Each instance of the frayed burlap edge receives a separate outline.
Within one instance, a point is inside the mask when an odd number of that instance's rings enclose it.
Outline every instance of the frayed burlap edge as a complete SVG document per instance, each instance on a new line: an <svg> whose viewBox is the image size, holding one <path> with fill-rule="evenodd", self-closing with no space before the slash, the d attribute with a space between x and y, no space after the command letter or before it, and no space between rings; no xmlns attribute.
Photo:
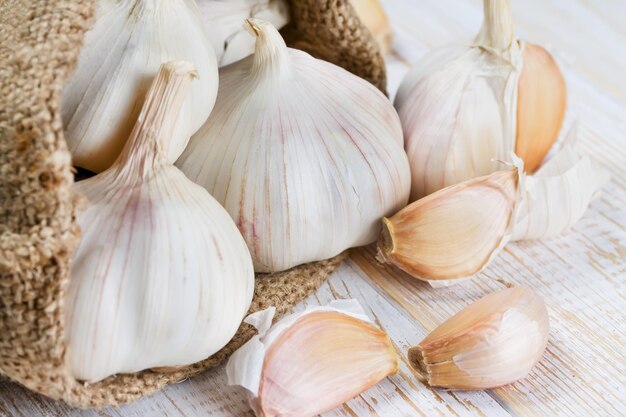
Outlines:
<svg viewBox="0 0 626 417"><path fill-rule="evenodd" d="M93 2L65 0L0 0L0 373L32 390L82 408L112 406L129 402L150 394L170 384L197 374L220 363L255 333L248 325L242 325L234 339L221 351L202 362L167 373L148 371L126 375L117 375L95 384L84 384L72 379L65 365L66 349L63 337L63 297L68 281L70 255L78 243L80 232L76 222L76 213L80 198L70 193L73 177L59 113L58 100L64 82L75 65L84 34L92 22ZM251 312L275 305L279 317L317 289L340 263L344 254L332 259L304 265L282 273L258 277ZM316 40L305 42L306 37L333 30L334 20L313 20L309 29L297 15L309 13L317 3L313 0L293 0L294 21L305 35L300 41L314 46ZM365 53L353 60L345 59L344 52L328 59L355 72L355 63L368 60ZM345 32L347 22L359 22L342 13L353 13L350 7L334 17L343 17L339 34ZM380 72L367 69L360 74L375 74L370 79L380 85ZM353 38L338 36L347 41Z"/></svg>

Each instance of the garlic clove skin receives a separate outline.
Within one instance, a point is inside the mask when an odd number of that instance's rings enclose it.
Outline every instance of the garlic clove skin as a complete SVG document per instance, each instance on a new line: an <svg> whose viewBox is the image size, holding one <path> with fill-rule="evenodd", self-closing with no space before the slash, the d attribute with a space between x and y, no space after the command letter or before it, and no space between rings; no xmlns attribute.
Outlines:
<svg viewBox="0 0 626 417"><path fill-rule="evenodd" d="M309 262L330 258L349 248L374 242L380 230L380 219L402 208L407 203L410 184L410 175L407 158L402 146L402 130L397 114L388 99L369 83L332 64L314 58L304 52L287 47L277 30L267 22L249 20L249 31L257 38L256 55L221 69L219 90L216 108L200 131L194 135L177 164L188 177L204 187L225 207L237 224L249 247L257 272L276 272Z"/></svg>
<svg viewBox="0 0 626 417"><path fill-rule="evenodd" d="M537 171L535 175L526 177L524 189L513 232L512 241L553 237L562 233L576 223L584 214L590 203L596 196L601 188L609 182L610 176L607 170L587 156L583 156L570 145L567 145ZM576 134L573 130L571 135Z"/></svg>
<svg viewBox="0 0 626 417"><path fill-rule="evenodd" d="M255 39L248 34L242 24L246 19L255 18L267 21L279 29L285 26L289 21L289 9L285 0L197 0L198 7L201 13L203 23L217 57L218 66L222 67L242 59L254 53L255 45Z"/></svg>
<svg viewBox="0 0 626 417"><path fill-rule="evenodd" d="M73 191L84 195L90 205L77 217L83 236L72 258L69 288L64 302L68 349L68 366L75 379L96 382L114 374L136 372L151 368L189 365L206 358L221 349L234 335L249 307L253 295L254 275L251 258L244 242L227 212L202 188L192 182L168 162L168 147L175 139L176 119L191 88L191 79L198 74L188 62L173 62L163 65L146 96L144 107L123 152L113 165L101 174L73 185Z"/></svg>
<svg viewBox="0 0 626 417"><path fill-rule="evenodd" d="M417 346L410 349L408 355L410 364L430 386L451 389L490 389L511 383L525 377L541 358L547 345L549 329L549 317L545 304L541 298L531 290L523 287L513 287L487 295L459 312L434 330Z"/></svg>
<svg viewBox="0 0 626 417"><path fill-rule="evenodd" d="M383 55L387 54L391 48L393 37L392 30L384 9L379 0L350 0L350 3L356 12L363 24L369 29L380 48Z"/></svg>
<svg viewBox="0 0 626 417"><path fill-rule="evenodd" d="M150 0L97 0L95 25L86 35L76 70L64 88L61 103L61 111L68 147L72 154L74 164L95 172L101 172L111 166L122 150L138 116L146 93L162 62L174 60L185 60L193 63L199 75L198 79L186 100L174 131L175 138L168 150L168 160L173 163L182 152L189 138L206 120L213 107L216 98L218 77L216 58L202 25L195 1L187 0L154 1Z"/></svg>
<svg viewBox="0 0 626 417"><path fill-rule="evenodd" d="M379 240L377 257L380 261L394 265L416 278L435 282L453 280L469 277L485 268L509 240L515 218L514 214L518 199L519 181L519 173L517 169L509 169L460 183L436 192L409 205L390 218L385 218L382 232Z"/></svg>
<svg viewBox="0 0 626 417"><path fill-rule="evenodd" d="M326 307L318 307L287 317L268 330L262 331L232 356L227 365L229 384L242 385L248 389L251 397L250 402L257 416L280 416L307 417L328 411L347 401L376 384L387 376L396 373L398 368L398 359L392 344L387 335L372 325L356 300L339 300ZM274 311L257 313L265 319L259 322L270 321Z"/></svg>
<svg viewBox="0 0 626 417"><path fill-rule="evenodd" d="M525 43L523 47L523 67L519 80L517 114L517 131L515 152L523 160L527 173L534 173L556 141L564 119L567 101L565 80L554 58L541 46Z"/></svg>

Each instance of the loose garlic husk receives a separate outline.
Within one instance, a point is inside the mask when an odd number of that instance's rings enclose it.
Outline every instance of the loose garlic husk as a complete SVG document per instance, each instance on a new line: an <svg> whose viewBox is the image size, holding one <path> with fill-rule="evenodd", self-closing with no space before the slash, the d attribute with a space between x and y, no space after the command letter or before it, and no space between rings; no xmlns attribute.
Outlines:
<svg viewBox="0 0 626 417"><path fill-rule="evenodd" d="M99 175L75 184L74 191L87 197L90 206L77 217L82 233L82 240L72 259L71 277L65 305L69 366L74 377L80 380L97 381L117 373L130 373L154 367L175 367L194 363L215 353L231 339L249 307L253 295L254 276L251 258L244 242L227 212L201 187L189 180L168 161L168 147L181 145L173 142L181 139L174 134L177 119L196 73L190 63L179 61L163 65L147 94L143 109L121 155L111 167Z"/></svg>
<svg viewBox="0 0 626 417"><path fill-rule="evenodd" d="M513 151L523 159L528 173L532 173L539 165L556 139L564 117L566 102L566 91L563 77L553 58L542 47L515 40L509 0L484 0L485 20L481 31L472 45L448 47L431 53L407 75L399 90L395 104L403 124L406 148L412 171L411 202L447 186L472 178L488 174L503 167L492 163L493 159L506 160Z"/></svg>
<svg viewBox="0 0 626 417"><path fill-rule="evenodd" d="M256 272L271 272L285 270L300 264L330 258L349 248L374 242L380 230L380 218L402 208L408 200L410 176L407 159L402 147L402 133L398 117L391 103L371 84L330 63L315 59L304 52L287 47L276 29L267 22L249 20L249 29L258 38L255 55L222 69L216 107L204 126L193 137L177 164L188 177L206 188L227 210L235 220L251 251Z"/></svg>
<svg viewBox="0 0 626 417"><path fill-rule="evenodd" d="M206 120L215 102L218 78L216 58L203 27L195 1L191 0L97 0L95 25L87 34L80 54L77 68L64 89L61 102L61 113L65 130L65 136L75 165L98 173L109 167L121 152L142 107L144 97L161 63L174 60L185 60L193 63L199 74L198 79L184 104L174 132L174 139L168 149L168 160L173 163L182 152L189 138Z"/></svg>
<svg viewBox="0 0 626 417"><path fill-rule="evenodd" d="M381 54L385 55L390 50L393 36L390 24L380 0L350 0L350 3L361 20L364 25L368 28L377 42L381 50Z"/></svg>
<svg viewBox="0 0 626 417"><path fill-rule="evenodd" d="M490 389L511 383L525 377L541 358L547 345L549 329L549 317L545 304L541 298L531 290L523 287L513 287L487 295L459 312L438 327L416 346L409 350L408 358L411 365L430 386L452 389Z"/></svg>
<svg viewBox="0 0 626 417"><path fill-rule="evenodd" d="M573 225L582 217L590 203L610 178L608 171L587 156L583 156L572 147L568 145L561 150L543 166L539 169L535 175L526 177L523 193L513 233L512 240L538 239L552 237L562 233Z"/></svg>
<svg viewBox="0 0 626 417"><path fill-rule="evenodd" d="M289 20L289 9L285 0L197 0L206 31L216 53L219 67L225 66L244 58L254 53L255 45L255 39L249 35L241 23L249 18L255 18L267 21L279 29L286 25Z"/></svg>
<svg viewBox="0 0 626 417"><path fill-rule="evenodd" d="M398 359L389 337L383 332L372 325L369 319L356 300L335 300L325 307L315 307L286 317L270 328L275 309L271 308L251 315L245 321L258 329L259 333L232 355L226 367L229 385L241 385L248 390L251 405L257 416L307 417L328 411L347 401L373 386L386 377L397 372Z"/></svg>
<svg viewBox="0 0 626 417"><path fill-rule="evenodd" d="M379 240L377 257L379 261L389 263L422 280L434 281L466 278L482 270L500 251L509 240L515 219L514 213L518 200L519 174L517 169L510 169L474 179L440 190L409 205L390 218L383 219L383 230Z"/></svg>

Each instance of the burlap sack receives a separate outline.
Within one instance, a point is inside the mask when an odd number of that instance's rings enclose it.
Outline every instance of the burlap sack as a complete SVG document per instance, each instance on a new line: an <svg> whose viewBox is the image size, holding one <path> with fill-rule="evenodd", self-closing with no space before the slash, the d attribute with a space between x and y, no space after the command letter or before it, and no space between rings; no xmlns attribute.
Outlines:
<svg viewBox="0 0 626 417"><path fill-rule="evenodd" d="M71 160L65 144L58 102L64 83L75 64L84 34L92 22L93 0L0 0L0 374L20 383L32 390L79 407L115 406L155 392L166 385L197 374L220 363L253 335L254 330L244 324L229 345L215 355L201 362L170 373L147 371L126 375L117 375L95 384L87 385L72 379L65 364L67 349L64 341L63 300L68 278L70 255L78 244L80 233L76 220L78 198L69 191L73 180ZM345 1L292 0L294 26L300 33L294 39L313 53L342 65L384 87L384 68L375 44ZM302 266L283 273L258 277L251 312L275 305L280 316L317 289L342 260L340 256L333 259ZM334 52L325 47L317 49L318 41L326 45L334 45L329 39L337 40L338 50ZM356 49L349 49L353 41Z"/></svg>

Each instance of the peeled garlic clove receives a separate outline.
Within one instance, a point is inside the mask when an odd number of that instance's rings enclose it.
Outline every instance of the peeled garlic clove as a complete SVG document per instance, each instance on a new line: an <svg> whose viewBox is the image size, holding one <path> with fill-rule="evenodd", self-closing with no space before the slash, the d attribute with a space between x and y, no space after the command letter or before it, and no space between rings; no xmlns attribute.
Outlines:
<svg viewBox="0 0 626 417"><path fill-rule="evenodd" d="M64 303L68 349L67 361L72 375L79 380L98 381L117 373L131 373L154 367L176 367L191 364L206 358L221 349L234 335L249 307L253 295L254 277L252 262L246 245L227 212L206 191L189 180L168 161L168 147L181 138L174 135L177 117L183 107L192 78L198 74L188 62L173 62L163 65L146 96L145 104L122 154L110 168L98 175L74 185L73 190L87 197L89 207L77 217L83 236L72 258L69 289Z"/></svg>
<svg viewBox="0 0 626 417"><path fill-rule="evenodd" d="M519 79L518 98L517 123L516 153L524 162L527 173L532 173L538 168L557 138L564 118L566 107L566 90L565 81L553 57L541 46L525 43L523 51L523 65L521 75Z"/></svg>
<svg viewBox="0 0 626 417"><path fill-rule="evenodd" d="M509 240L514 220L514 211L517 203L519 174L515 168L507 171L499 171L490 175L466 181L434 193L409 205L390 218L384 219L383 229L378 245L378 259L383 262L387 262L420 279L434 281L456 279L468 277L482 270Z"/></svg>
<svg viewBox="0 0 626 417"><path fill-rule="evenodd" d="M608 171L587 156L581 156L572 146L566 146L551 159L534 175L526 178L524 190L513 233L512 240L534 239L551 237L560 234L577 222L584 214L590 203L597 194L599 189L609 181L610 177Z"/></svg>
<svg viewBox="0 0 626 417"><path fill-rule="evenodd" d="M168 149L168 160L173 163L182 152L189 138L206 120L215 102L218 78L215 55L203 29L195 2L188 0L155 1L151 0L122 1L112 0L97 0L95 26L86 34L77 67L64 89L61 102L61 113L65 130L65 136L75 165L96 172L100 172L112 165L122 150L142 107L145 95L162 62L174 60L185 60L193 63L199 75L198 79L185 102L173 133L175 137Z"/></svg>
<svg viewBox="0 0 626 417"><path fill-rule="evenodd" d="M406 149L411 167L412 179L411 202L447 186L503 169L503 165L494 164L492 160L507 160L512 151L517 151L531 170L539 164L555 140L563 120L565 101L565 88L562 77L555 63L543 48L515 40L509 0L484 0L484 20L483 27L472 45L447 47L430 53L404 79L395 101L403 126Z"/></svg>
<svg viewBox="0 0 626 417"><path fill-rule="evenodd" d="M546 347L549 330L549 319L546 307L542 299L531 290L523 287L514 287L490 294L465 308L438 327L416 346L410 349L408 355L410 364L424 379L430 386L454 389L489 389L508 384L525 377L540 359Z"/></svg>
<svg viewBox="0 0 626 417"><path fill-rule="evenodd" d="M350 0L350 3L363 23L371 32L381 49L383 55L387 53L391 47L392 39L393 36L390 24L380 0Z"/></svg>
<svg viewBox="0 0 626 417"><path fill-rule="evenodd" d="M356 300L341 300L333 302L328 307L315 307L285 318L269 329L274 310L257 313L246 320L258 327L261 332L231 356L226 369L230 385L240 385L249 390L251 407L258 416L290 416L307 417L328 411L358 395L397 371L398 363L396 353L388 336L372 325Z"/></svg>
<svg viewBox="0 0 626 417"><path fill-rule="evenodd" d="M410 177L407 158L402 148L402 132L398 117L388 99L369 83L332 64L314 58L304 52L287 47L275 28L265 21L249 20L250 33L257 37L256 55L221 69L220 86L216 107L204 126L193 138L177 164L188 177L206 188L228 211L236 222L250 249L257 272L281 271L304 263L330 258L349 248L374 242L380 230L380 219L400 209L407 203Z"/></svg>
<svg viewBox="0 0 626 417"><path fill-rule="evenodd" d="M279 29L286 25L289 20L289 9L285 0L197 0L207 34L216 53L219 67L225 66L244 58L254 53L255 45L255 39L249 36L242 24L245 19L254 18L266 20Z"/></svg>

